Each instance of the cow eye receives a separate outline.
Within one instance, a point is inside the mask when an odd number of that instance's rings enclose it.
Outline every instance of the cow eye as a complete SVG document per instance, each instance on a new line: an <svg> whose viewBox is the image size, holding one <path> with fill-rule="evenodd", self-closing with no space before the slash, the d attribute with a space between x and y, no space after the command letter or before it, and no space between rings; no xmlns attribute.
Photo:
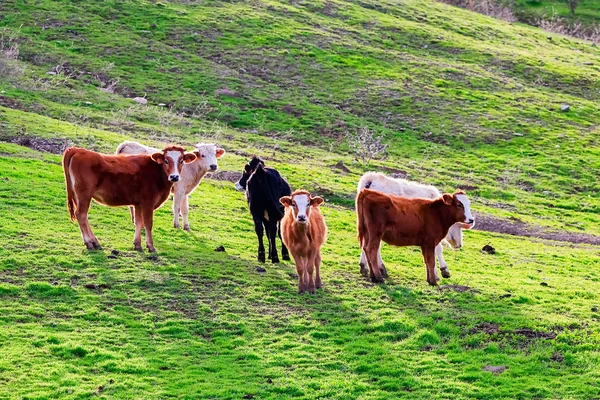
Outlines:
<svg viewBox="0 0 600 400"><path fill-rule="evenodd" d="M183 164L184 162L183 158L182 160L179 161L180 164Z"/></svg>
<svg viewBox="0 0 600 400"><path fill-rule="evenodd" d="M168 160L166 158L164 162L166 163L164 164L169 164Z"/></svg>
<svg viewBox="0 0 600 400"><path fill-rule="evenodd" d="M295 207L298 205L294 202L292 202L292 206Z"/></svg>
<svg viewBox="0 0 600 400"><path fill-rule="evenodd" d="M458 206L460 208L464 208L463 204L461 203L459 203Z"/></svg>

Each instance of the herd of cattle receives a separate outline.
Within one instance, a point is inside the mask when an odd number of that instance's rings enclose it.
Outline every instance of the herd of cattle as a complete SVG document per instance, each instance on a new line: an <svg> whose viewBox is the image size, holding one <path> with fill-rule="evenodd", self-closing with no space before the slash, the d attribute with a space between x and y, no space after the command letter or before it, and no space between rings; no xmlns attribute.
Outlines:
<svg viewBox="0 0 600 400"><path fill-rule="evenodd" d="M106 206L129 206L132 220L135 225L134 248L141 251L141 231L144 227L146 235L146 246L150 252L154 252L152 232L154 210L163 205L172 192L173 199L174 228L180 228L179 218L181 214L184 229L189 231L188 210L188 197L199 184L206 173L218 170L217 159L225 155L225 150L213 144L198 144L193 151L187 152L181 146L169 146L161 150L127 140L118 146L115 155L106 155L80 148L70 147L63 154L63 166L66 183L68 209L72 220L77 220L87 249L102 249L87 220L91 199ZM379 250L382 242L397 246L420 246L426 266L428 284L437 285L436 256L443 277L450 277L449 269L443 257L443 241L455 248L462 247L462 230L472 228L474 223L469 200L464 192L458 191L453 194L443 194L432 186L386 176L380 173L371 172L364 175L358 183L356 202L359 241L361 249L360 270L363 275L369 274L372 282L381 282L388 275ZM275 169L266 166L263 160L255 156L245 165L241 178L235 185L238 190L245 192L258 240L258 261L266 262L263 237L266 230L268 245L268 259L275 263L279 262L276 239L278 235L282 242L282 258L289 261L291 252L299 276L298 291L314 293L322 284L320 276L321 248L326 238L327 228L319 207L323 199L304 190L292 191L290 186Z"/></svg>

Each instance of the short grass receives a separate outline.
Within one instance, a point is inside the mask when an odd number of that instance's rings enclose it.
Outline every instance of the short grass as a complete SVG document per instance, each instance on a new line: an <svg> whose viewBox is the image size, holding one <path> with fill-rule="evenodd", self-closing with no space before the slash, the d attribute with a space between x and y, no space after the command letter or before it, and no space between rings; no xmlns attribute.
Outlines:
<svg viewBox="0 0 600 400"><path fill-rule="evenodd" d="M330 232L324 251L323 277L326 287L314 296L297 296L293 264L266 265L267 273L256 273L255 238L243 196L228 182L205 181L192 198L191 233L173 230L167 205L156 213L157 259L132 251L132 228L126 208L91 207L91 224L106 250L91 253L83 248L76 224L68 223L59 157L41 155L13 145L1 145L4 156L0 158L0 244L0 295L2 299L0 346L0 398L252 398L448 398L592 398L600 396L598 361L600 354L598 249L505 237L481 232L466 232L466 248L446 253L454 277L444 283L471 287L466 293L427 287L419 249L383 249L391 277L385 285L373 285L358 274L354 212L335 206L323 207ZM483 255L477 250L489 242L499 251L494 255ZM498 376L481 368L491 365L508 367ZM107 258L112 249L120 252L116 259ZM221 244L227 252L213 252Z"/></svg>
<svg viewBox="0 0 600 400"><path fill-rule="evenodd" d="M584 0L580 1L575 11L575 16L571 15L570 10L564 0L518 0L513 3L517 11L531 17L539 16L550 17L554 15L559 16L573 22L578 22L587 25L598 25L600 22L600 5L597 1L591 0Z"/></svg>
<svg viewBox="0 0 600 400"><path fill-rule="evenodd" d="M446 254L453 276L447 283L466 292L427 287L419 250L383 248L391 277L385 285L373 286L358 274L353 194L359 175L370 169L394 170L449 191L466 187L477 213L517 219L557 229L600 234L598 123L600 50L591 44L496 20L429 1L155 1L60 2L0 2L0 57L7 44L19 43L18 68L0 78L0 382L0 397L13 398L374 398L599 398L598 248L515 238L475 231L466 233L466 247ZM200 140L218 140L228 153L219 163L221 170L239 171L249 156L259 154L281 171L295 188L305 188L325 196L330 237L324 249L324 290L313 296L297 296L293 264L267 265L267 273L256 272L256 240L243 196L228 182L206 180L191 198L191 233L171 229L170 201L156 213L155 236L158 258L131 251L133 230L126 209L91 208L92 227L106 249L101 252L85 252L76 225L68 222L60 156L34 149L42 138L52 151L68 143L111 153L123 139L190 145ZM390 142L387 158L365 166L354 161L343 135L365 125ZM479 249L490 242L498 251L495 255L480 254ZM499 376L482 369L488 365L508 367ZM137 105L128 98L147 95L149 106ZM350 172L331 167L341 161ZM116 259L108 258L111 249L120 252ZM223 244L226 253L212 251Z"/></svg>

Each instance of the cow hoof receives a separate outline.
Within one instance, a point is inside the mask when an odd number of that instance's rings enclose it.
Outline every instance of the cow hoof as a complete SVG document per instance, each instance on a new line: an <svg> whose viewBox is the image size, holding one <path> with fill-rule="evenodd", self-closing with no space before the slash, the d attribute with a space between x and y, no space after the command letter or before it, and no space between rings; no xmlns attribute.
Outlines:
<svg viewBox="0 0 600 400"><path fill-rule="evenodd" d="M143 250L142 246L138 244L134 244L134 250L139 252L143 252Z"/></svg>
<svg viewBox="0 0 600 400"><path fill-rule="evenodd" d="M88 250L95 250L94 244L91 242L84 242L85 245Z"/></svg>
<svg viewBox="0 0 600 400"><path fill-rule="evenodd" d="M276 263L280 263L280 261L278 257L276 257L272 259L272 263L274 264Z"/></svg>
<svg viewBox="0 0 600 400"><path fill-rule="evenodd" d="M288 254L284 254L283 256L282 254L282 259L285 261L290 261L290 256Z"/></svg>
<svg viewBox="0 0 600 400"><path fill-rule="evenodd" d="M263 254L259 254L257 258L259 262L264 263L265 263L266 259L265 261L265 255Z"/></svg>
<svg viewBox="0 0 600 400"><path fill-rule="evenodd" d="M320 281L316 281L318 282L315 282L315 288L317 289L321 289L322 287L322 283Z"/></svg>
<svg viewBox="0 0 600 400"><path fill-rule="evenodd" d="M180 228L180 224L178 223L174 223L174 225L173 225L175 229L179 229Z"/></svg>
<svg viewBox="0 0 600 400"><path fill-rule="evenodd" d="M383 277L377 277L373 275L371 275L371 281L374 283L384 283L384 281Z"/></svg>
<svg viewBox="0 0 600 400"><path fill-rule="evenodd" d="M156 249L152 246L148 246L148 245L146 246L149 252L152 253L156 253Z"/></svg>
<svg viewBox="0 0 600 400"><path fill-rule="evenodd" d="M94 243L93 246L94 244L94 249L97 250L102 250L102 246L98 243Z"/></svg>
<svg viewBox="0 0 600 400"><path fill-rule="evenodd" d="M369 272L369 271L364 264L360 263L359 265L360 267L360 271L361 275L366 276L364 277L368 276Z"/></svg>
<svg viewBox="0 0 600 400"><path fill-rule="evenodd" d="M184 228L184 230L189 232L190 230L190 226L188 225L184 225L183 230Z"/></svg>
<svg viewBox="0 0 600 400"><path fill-rule="evenodd" d="M441 273L443 278L450 278L451 276L448 268L443 268L445 269L441 269Z"/></svg>
<svg viewBox="0 0 600 400"><path fill-rule="evenodd" d="M438 285L437 281L433 281L432 283L432 281L428 281L428 284L431 286L438 286Z"/></svg>
<svg viewBox="0 0 600 400"><path fill-rule="evenodd" d="M389 277L388 272L386 268L384 267L386 266L382 266L380 269L380 270L382 277L387 278Z"/></svg>

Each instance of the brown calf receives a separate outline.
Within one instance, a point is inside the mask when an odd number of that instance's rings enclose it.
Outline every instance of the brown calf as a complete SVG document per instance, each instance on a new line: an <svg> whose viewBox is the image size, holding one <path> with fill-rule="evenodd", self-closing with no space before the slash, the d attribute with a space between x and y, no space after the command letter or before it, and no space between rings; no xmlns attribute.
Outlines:
<svg viewBox="0 0 600 400"><path fill-rule="evenodd" d="M320 275L321 254L320 249L325 241L327 229L324 219L318 206L324 201L321 197L311 197L309 192L302 190L297 190L290 196L281 197L280 201L285 207L285 214L281 222L282 240L289 250L294 259L299 279L298 292L302 293L306 291L314 294L316 289L322 286ZM313 282L313 270L317 271Z"/></svg>
<svg viewBox="0 0 600 400"><path fill-rule="evenodd" d="M372 282L383 282L378 259L378 251L382 240L390 245L401 246L420 246L422 251L427 271L427 280L430 285L438 285L435 270L435 248L447 234L449 228L457 222L471 224L474 220L470 210L470 203L464 192L458 191L452 195L446 194L437 199L405 198L365 189L358 193L356 202L358 222L358 235L361 248L366 254Z"/></svg>
<svg viewBox="0 0 600 400"><path fill-rule="evenodd" d="M192 153L186 153L182 147L170 146L159 152L149 155L118 156L106 155L75 147L68 148L63 154L63 166L66 183L68 208L72 220L77 219L87 249L102 249L88 223L88 211L92 198L102 205L113 206L135 206L135 224L134 249L141 251L141 228L145 227L147 248L152 252L156 251L153 245L152 234L153 212L165 202L169 195L173 183L178 181L183 165L194 161L197 157Z"/></svg>

